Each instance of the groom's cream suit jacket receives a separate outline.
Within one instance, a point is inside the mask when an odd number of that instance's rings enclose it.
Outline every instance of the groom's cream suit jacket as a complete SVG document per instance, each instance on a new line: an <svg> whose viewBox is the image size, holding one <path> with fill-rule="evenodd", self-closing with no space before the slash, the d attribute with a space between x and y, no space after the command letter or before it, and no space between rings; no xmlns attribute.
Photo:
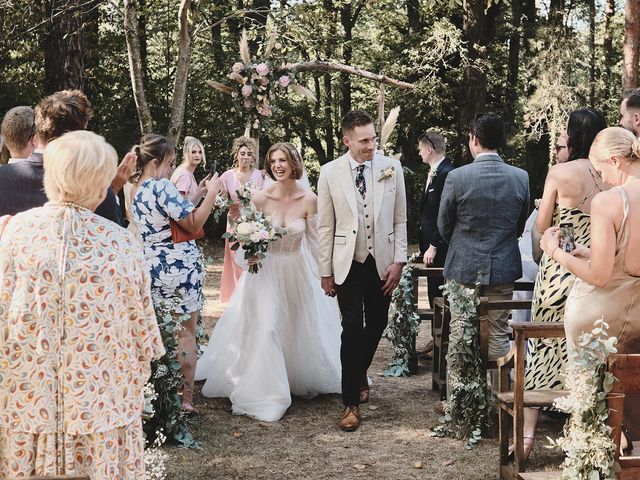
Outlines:
<svg viewBox="0 0 640 480"><path fill-rule="evenodd" d="M357 192L352 175L349 153L324 165L321 169L318 184L318 251L320 276L334 276L335 283L339 285L344 282L350 270L354 255L359 222L358 217ZM372 185L367 184L367 191L369 195L373 194L374 210L373 230L374 234L374 247L372 252L379 276L391 263L407 261L406 202L404 178L401 163L397 160L375 154L371 164L372 172Z"/></svg>

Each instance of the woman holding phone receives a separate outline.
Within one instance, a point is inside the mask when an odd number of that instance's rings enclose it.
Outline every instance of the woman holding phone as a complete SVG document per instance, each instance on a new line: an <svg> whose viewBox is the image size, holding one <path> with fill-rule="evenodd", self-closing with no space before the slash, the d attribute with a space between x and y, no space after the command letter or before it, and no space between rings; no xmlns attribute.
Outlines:
<svg viewBox="0 0 640 480"><path fill-rule="evenodd" d="M569 224L573 226L575 240L588 246L590 237L589 226L591 202L594 195L606 188L588 159L589 149L597 133L607 127L605 118L599 111L589 108L574 111L570 113L567 125L566 149L568 153L567 161L551 166L546 179L538 215L532 229L533 246L537 248L541 232L554 225ZM543 254L533 290L532 322L559 322L563 320L565 302L576 278L548 255ZM528 343L525 376L525 389L562 389L564 385L564 372L567 359L565 339L530 339ZM524 408L524 443L525 458L529 455L534 443L534 436L539 410L534 408Z"/></svg>
<svg viewBox="0 0 640 480"><path fill-rule="evenodd" d="M202 142L198 139L187 135L184 140L183 149L183 161L175 170L172 175L170 180L176 187L181 195L189 200L192 204L197 205L207 192L205 184L211 177L211 175L206 176L200 183L197 182L194 175L196 168L201 165L206 168L206 158L204 148Z"/></svg>
<svg viewBox="0 0 640 480"><path fill-rule="evenodd" d="M576 241L575 249L566 253L561 247L561 233L559 227L552 227L545 232L540 245L547 255L577 277L566 304L564 322L568 349L579 349L578 338L583 333L592 331L597 320L602 319L609 325L608 335L618 337L617 350L623 354L640 354L640 257L638 253L640 249L640 142L631 132L619 127L612 127L604 130L597 135L590 150L589 157L593 167L607 184L615 186L611 190L597 194L591 203L591 248ZM640 431L640 400L636 394L625 398L625 424L632 432L632 437L637 438Z"/></svg>

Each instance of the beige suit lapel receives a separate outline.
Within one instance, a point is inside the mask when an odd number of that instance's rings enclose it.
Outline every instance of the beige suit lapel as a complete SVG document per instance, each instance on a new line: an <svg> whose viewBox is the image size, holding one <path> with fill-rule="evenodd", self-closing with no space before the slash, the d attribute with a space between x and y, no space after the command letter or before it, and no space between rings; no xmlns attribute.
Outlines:
<svg viewBox="0 0 640 480"><path fill-rule="evenodd" d="M374 199L374 219L377 221L382 205L382 200L384 193L385 181L378 181L384 162L382 159L375 155L372 161L372 191Z"/></svg>
<svg viewBox="0 0 640 480"><path fill-rule="evenodd" d="M345 155L336 160L339 164L337 166L337 173L348 204L354 216L357 216L357 204L356 191L352 176L351 167L348 155Z"/></svg>

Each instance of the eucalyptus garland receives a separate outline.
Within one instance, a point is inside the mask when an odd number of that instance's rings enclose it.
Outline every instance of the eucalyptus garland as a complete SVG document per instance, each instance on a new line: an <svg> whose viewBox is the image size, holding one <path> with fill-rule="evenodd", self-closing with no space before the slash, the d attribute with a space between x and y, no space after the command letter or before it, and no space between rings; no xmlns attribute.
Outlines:
<svg viewBox="0 0 640 480"><path fill-rule="evenodd" d="M480 337L477 310L479 303L479 280L474 289L467 288L458 282L449 279L443 288L452 316L447 357L448 367L448 382L449 398L444 403L444 416L440 420L441 424L433 429L433 435L467 440L467 449L475 447L481 438L483 431L487 430L490 421L492 408L491 398L480 356Z"/></svg>
<svg viewBox="0 0 640 480"><path fill-rule="evenodd" d="M607 423L608 413L606 398L616 380L607 370L607 357L616 352L617 337L608 337L607 330L608 326L602 319L597 321L591 333L584 333L580 336L577 348L570 351L565 387L569 392L568 396L556 400L555 407L571 415L565 425L562 437L555 441L549 438L552 446L559 446L566 454L561 478L569 480L590 480L595 478L605 480L614 480L619 467L615 461L615 445L611 437L611 429Z"/></svg>
<svg viewBox="0 0 640 480"><path fill-rule="evenodd" d="M399 284L393 293L390 308L392 318L384 333L384 337L392 343L394 352L394 357L388 368L382 373L386 376L406 376L410 375L409 362L414 347L414 343L420 323L420 319L417 310L417 300L414 295L412 274L414 261L420 256L417 252L410 258L408 263L403 268Z"/></svg>
<svg viewBox="0 0 640 480"><path fill-rule="evenodd" d="M181 399L178 393L183 384L183 377L177 357L178 343L177 334L182 328L182 322L189 319L189 314L176 318L173 313L175 308L175 302L164 302L154 298L154 307L162 341L166 351L165 356L151 362L152 371L151 376L145 389L145 406L143 418L143 427L148 445L154 444L159 436L164 436L177 442L182 446L189 447L197 446L184 416L181 411ZM198 330L202 330L200 318L198 324Z"/></svg>

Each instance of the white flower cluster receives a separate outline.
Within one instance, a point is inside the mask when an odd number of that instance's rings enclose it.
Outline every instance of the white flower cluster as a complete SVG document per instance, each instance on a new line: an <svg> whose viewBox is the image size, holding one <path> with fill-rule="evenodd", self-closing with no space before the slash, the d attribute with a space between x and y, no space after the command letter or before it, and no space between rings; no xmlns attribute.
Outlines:
<svg viewBox="0 0 640 480"><path fill-rule="evenodd" d="M144 398L144 403L142 416L144 421L152 418L155 414L155 410L153 406L153 402L158 398L158 396L153 383L147 382L144 386L143 392Z"/></svg>
<svg viewBox="0 0 640 480"><path fill-rule="evenodd" d="M158 430L157 435L155 440L151 446L148 445L144 452L145 474L145 480L166 480L166 465L168 457L168 454L162 450L161 446L165 443L166 438L162 432Z"/></svg>
<svg viewBox="0 0 640 480"><path fill-rule="evenodd" d="M590 480L595 479L612 480L616 478L616 467L614 459L615 445L610 435L611 430L607 423L608 411L606 404L606 394L610 391L615 380L610 373L606 372L606 359L611 354L616 353L616 337L608 337L607 332L608 325L601 319L596 324L591 333L585 333L580 337L578 346L569 353L569 363L565 387L569 392L568 396L555 400L555 407L571 415L564 429L564 436L557 440L549 439L552 446L559 446L566 454L562 478L568 480Z"/></svg>

